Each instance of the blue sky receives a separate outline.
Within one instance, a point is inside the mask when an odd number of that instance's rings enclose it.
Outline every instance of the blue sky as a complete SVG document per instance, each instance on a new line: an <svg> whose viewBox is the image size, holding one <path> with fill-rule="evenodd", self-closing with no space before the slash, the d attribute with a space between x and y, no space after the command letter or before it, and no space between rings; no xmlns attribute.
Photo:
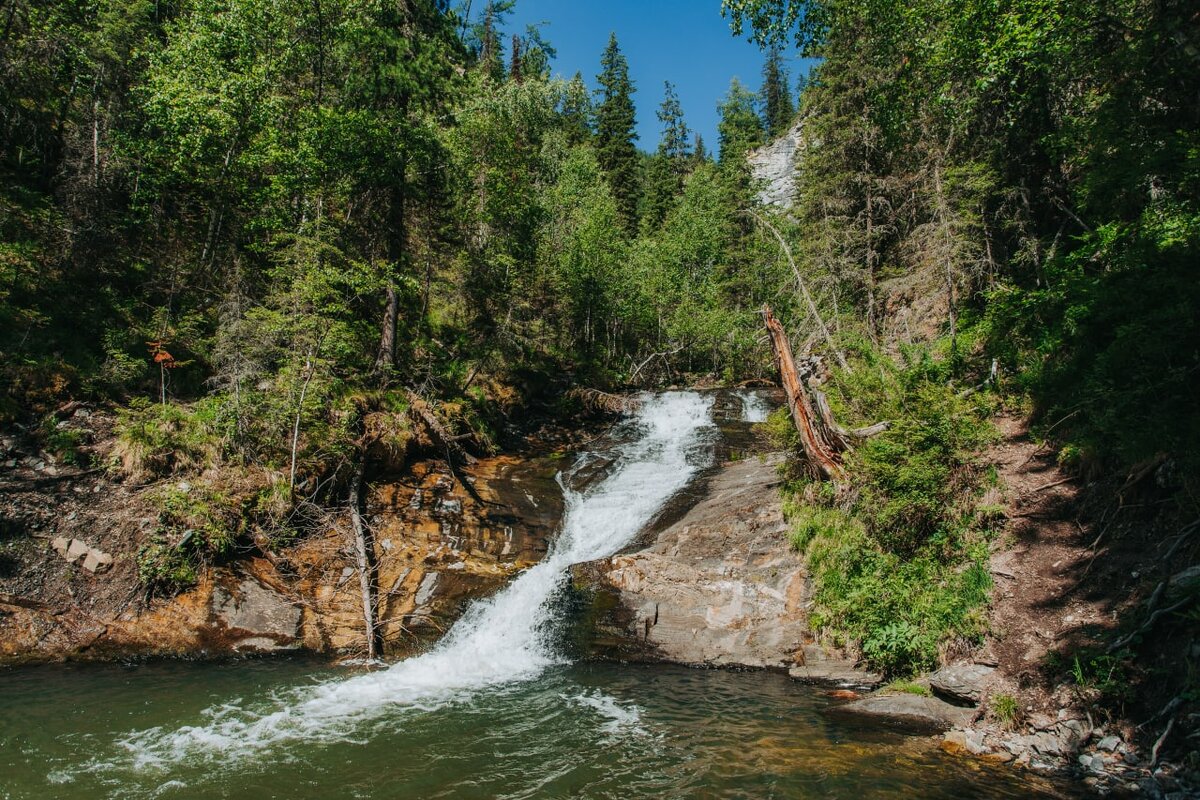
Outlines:
<svg viewBox="0 0 1200 800"><path fill-rule="evenodd" d="M546 22L542 35L558 52L551 71L568 78L579 70L590 87L595 89L600 58L611 32L615 32L630 66L630 74L637 90L634 99L638 115L639 146L647 151L656 149L661 129L655 113L663 97L663 81L670 81L676 86L688 125L701 133L710 152L716 148L717 104L735 76L756 92L760 87L763 53L744 38L735 38L721 13L719 0L519 0L506 25L506 34L523 33L527 24ZM799 59L794 52L785 53L793 87L798 73L808 61ZM476 11L486 0L475 0Z"/></svg>

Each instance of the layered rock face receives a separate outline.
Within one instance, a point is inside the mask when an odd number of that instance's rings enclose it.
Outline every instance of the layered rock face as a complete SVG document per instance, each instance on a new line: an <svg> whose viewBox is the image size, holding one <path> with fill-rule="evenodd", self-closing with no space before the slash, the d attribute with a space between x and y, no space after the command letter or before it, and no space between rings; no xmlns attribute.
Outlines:
<svg viewBox="0 0 1200 800"><path fill-rule="evenodd" d="M812 644L808 624L808 579L802 560L790 549L778 494L780 456L752 457L715 469L700 500L679 519L659 532L645 549L574 567L574 585L587 597L591 650L595 655L623 660L666 661L705 666L737 666L784 669L833 657Z"/></svg>
<svg viewBox="0 0 1200 800"><path fill-rule="evenodd" d="M766 182L758 194L758 200L761 204L787 209L792 207L795 189L796 155L802 144L802 122L798 121L794 126L781 136L748 154L747 160L754 178Z"/></svg>
<svg viewBox="0 0 1200 800"><path fill-rule="evenodd" d="M102 603L65 595L61 603L23 601L0 594L0 660L14 661L140 655L213 655L301 649L325 653L358 653L365 643L360 591L348 525L344 524L272 554L272 558L253 557L207 571L195 587L177 596L136 605L137 581L129 579L135 552L101 553L115 569L109 572L98 569L78 574L93 598L105 598L118 590L114 580L125 579L125 597ZM554 476L560 464L556 459L501 457L482 460L468 471L469 492L442 461L420 461L403 473L375 484L365 510L373 531L378 595L378 621L388 655L402 655L429 644L453 624L469 599L489 595L520 570L541 559L562 515L562 494ZM69 562L81 561L92 551L85 545L65 540L50 543Z"/></svg>

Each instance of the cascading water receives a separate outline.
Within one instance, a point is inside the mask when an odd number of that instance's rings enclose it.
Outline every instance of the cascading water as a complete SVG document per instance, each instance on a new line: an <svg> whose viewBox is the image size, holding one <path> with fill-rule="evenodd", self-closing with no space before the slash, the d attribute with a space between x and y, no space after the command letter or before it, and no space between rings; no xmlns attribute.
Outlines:
<svg viewBox="0 0 1200 800"><path fill-rule="evenodd" d="M742 400L742 421L750 423L760 423L766 420L771 410L771 406L762 394L743 389L736 395Z"/></svg>
<svg viewBox="0 0 1200 800"><path fill-rule="evenodd" d="M350 738L366 723L398 709L428 710L468 700L473 693L532 679L563 658L552 647L553 600L572 564L609 556L628 544L664 503L685 485L710 457L704 434L713 427L710 417L711 398L687 391L645 397L633 421L641 435L621 448L608 478L581 494L564 486L566 507L561 534L545 560L527 570L493 598L473 604L439 644L428 653L397 663L386 670L288 691L260 705L235 703L207 710L207 723L173 730L159 727L133 733L121 741L138 768L168 767L186 760L204 759L226 763L289 741L332 741Z"/></svg>

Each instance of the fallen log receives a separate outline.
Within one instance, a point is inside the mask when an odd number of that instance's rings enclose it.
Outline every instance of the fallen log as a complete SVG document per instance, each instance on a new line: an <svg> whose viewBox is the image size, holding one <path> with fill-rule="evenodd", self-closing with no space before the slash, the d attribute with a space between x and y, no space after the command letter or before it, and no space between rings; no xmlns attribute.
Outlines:
<svg viewBox="0 0 1200 800"><path fill-rule="evenodd" d="M809 391L796 365L789 340L781 324L774 316L769 306L764 304L762 312L772 347L776 366L779 372L793 422L799 434L806 459L815 476L823 480L838 480L843 474L843 453L852 449L850 440L862 440L887 430L890 423L885 421L857 429L845 429L834 420L826 395L818 390Z"/></svg>
<svg viewBox="0 0 1200 800"><path fill-rule="evenodd" d="M365 469L365 454L358 459L351 481L349 492L349 510L354 539L355 551L365 626L365 634L368 659L376 659L379 654L379 638L375 619L374 550L368 539L369 534L361 514L363 476Z"/></svg>

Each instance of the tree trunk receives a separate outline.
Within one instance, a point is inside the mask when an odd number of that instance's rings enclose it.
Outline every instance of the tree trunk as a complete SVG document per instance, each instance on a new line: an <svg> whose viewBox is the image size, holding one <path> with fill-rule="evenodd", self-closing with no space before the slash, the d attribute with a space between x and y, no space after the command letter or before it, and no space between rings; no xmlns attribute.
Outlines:
<svg viewBox="0 0 1200 800"><path fill-rule="evenodd" d="M366 458L364 453L359 456L351 482L349 494L349 506L351 521L355 542L355 550L362 602L368 659L376 659L379 654L379 640L375 617L374 554L369 532L363 521L361 513L362 495L362 485Z"/></svg>
<svg viewBox="0 0 1200 800"><path fill-rule="evenodd" d="M764 304L762 312L770 339L776 365L781 377L792 419L799 434L806 459L815 475L822 480L837 480L843 473L841 453L847 448L846 440L834 432L817 410L796 369L790 343L781 323L775 318L769 306Z"/></svg>
<svg viewBox="0 0 1200 800"><path fill-rule="evenodd" d="M382 371L395 365L395 346L398 315L398 297L394 283L389 283L386 293L384 316L381 328L381 335L380 344L375 366L377 370Z"/></svg>

